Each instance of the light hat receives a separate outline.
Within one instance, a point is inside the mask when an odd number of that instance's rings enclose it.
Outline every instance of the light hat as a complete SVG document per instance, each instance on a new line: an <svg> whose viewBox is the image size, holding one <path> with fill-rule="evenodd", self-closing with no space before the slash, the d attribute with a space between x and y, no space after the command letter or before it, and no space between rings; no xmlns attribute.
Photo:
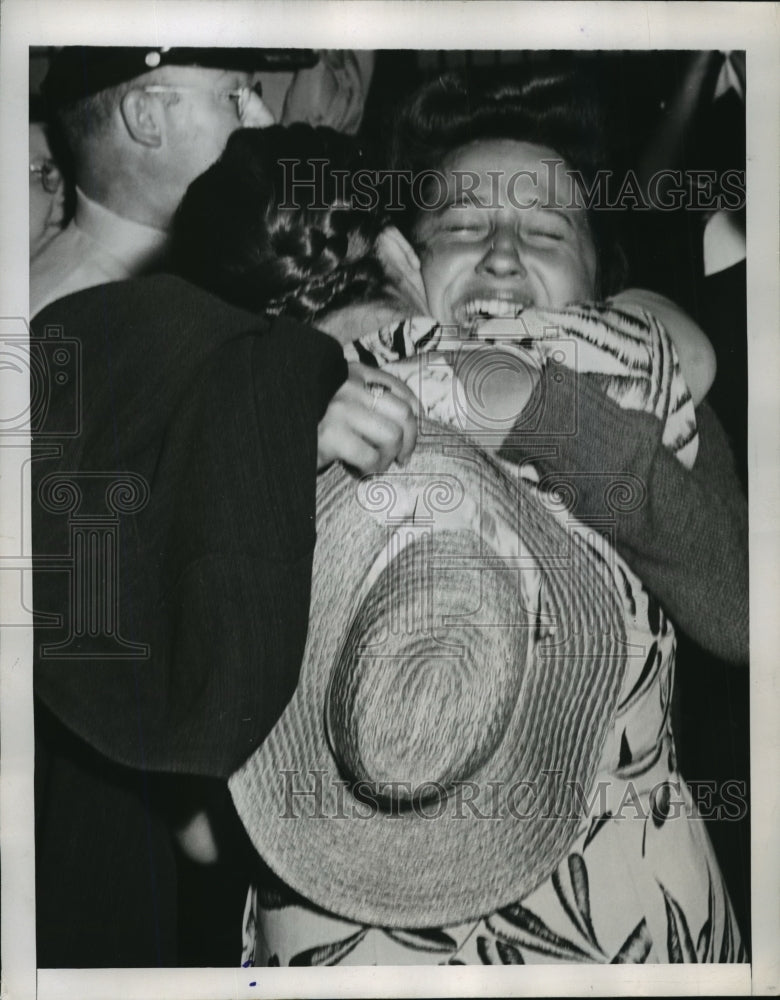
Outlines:
<svg viewBox="0 0 780 1000"><path fill-rule="evenodd" d="M409 464L358 481L336 465L320 476L309 632L298 687L268 739L228 781L235 805L256 850L278 877L313 903L350 920L392 927L442 926L478 917L529 894L558 865L577 833L615 707L625 665L625 619L604 546L558 520L531 484L511 477L481 451L443 427L446 445L436 439L436 425L425 422Z"/></svg>

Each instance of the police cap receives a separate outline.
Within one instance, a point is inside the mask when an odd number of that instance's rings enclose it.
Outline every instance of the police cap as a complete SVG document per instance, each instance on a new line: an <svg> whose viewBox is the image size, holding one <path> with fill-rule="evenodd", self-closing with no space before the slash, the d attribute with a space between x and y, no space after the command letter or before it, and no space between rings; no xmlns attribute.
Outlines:
<svg viewBox="0 0 780 1000"><path fill-rule="evenodd" d="M68 46L61 49L53 55L49 69L41 88L48 107L55 110L164 66L185 66L249 72L290 70L314 65L317 61L317 53L307 49L211 48Z"/></svg>

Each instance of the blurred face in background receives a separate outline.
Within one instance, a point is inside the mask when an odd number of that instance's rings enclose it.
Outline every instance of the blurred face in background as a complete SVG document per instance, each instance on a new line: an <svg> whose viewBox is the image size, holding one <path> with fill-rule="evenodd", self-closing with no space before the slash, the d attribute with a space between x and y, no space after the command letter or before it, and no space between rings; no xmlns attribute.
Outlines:
<svg viewBox="0 0 780 1000"><path fill-rule="evenodd" d="M29 127L29 214L30 236L30 258L34 256L60 232L64 218L65 191L63 178L52 158L44 126L40 123L31 123Z"/></svg>
<svg viewBox="0 0 780 1000"><path fill-rule="evenodd" d="M508 139L480 140L457 149L445 159L441 169L445 185L442 196L425 200L435 208L422 208L414 233L430 312L439 322L468 326L480 317L510 317L530 306L554 308L595 298L598 268L596 253L585 209L579 202L565 163L555 151L535 144Z"/></svg>

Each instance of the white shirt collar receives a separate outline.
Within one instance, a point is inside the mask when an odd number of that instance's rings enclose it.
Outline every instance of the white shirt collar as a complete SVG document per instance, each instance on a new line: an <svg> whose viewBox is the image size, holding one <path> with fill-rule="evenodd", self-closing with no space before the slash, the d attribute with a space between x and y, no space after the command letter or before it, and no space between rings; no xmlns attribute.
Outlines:
<svg viewBox="0 0 780 1000"><path fill-rule="evenodd" d="M122 262L130 273L136 273L161 253L169 237L165 231L133 221L117 214L87 197L78 187L76 191L75 225L98 243L112 256Z"/></svg>

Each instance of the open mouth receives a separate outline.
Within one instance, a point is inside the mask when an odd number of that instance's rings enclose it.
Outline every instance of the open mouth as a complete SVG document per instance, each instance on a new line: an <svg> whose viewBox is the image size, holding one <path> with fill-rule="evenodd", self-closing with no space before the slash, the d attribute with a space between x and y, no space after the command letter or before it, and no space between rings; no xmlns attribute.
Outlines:
<svg viewBox="0 0 780 1000"><path fill-rule="evenodd" d="M456 321L464 325L469 325L482 319L495 318L514 318L521 314L525 308L531 304L528 300L513 296L493 296L476 296L465 301L459 305L455 311Z"/></svg>

